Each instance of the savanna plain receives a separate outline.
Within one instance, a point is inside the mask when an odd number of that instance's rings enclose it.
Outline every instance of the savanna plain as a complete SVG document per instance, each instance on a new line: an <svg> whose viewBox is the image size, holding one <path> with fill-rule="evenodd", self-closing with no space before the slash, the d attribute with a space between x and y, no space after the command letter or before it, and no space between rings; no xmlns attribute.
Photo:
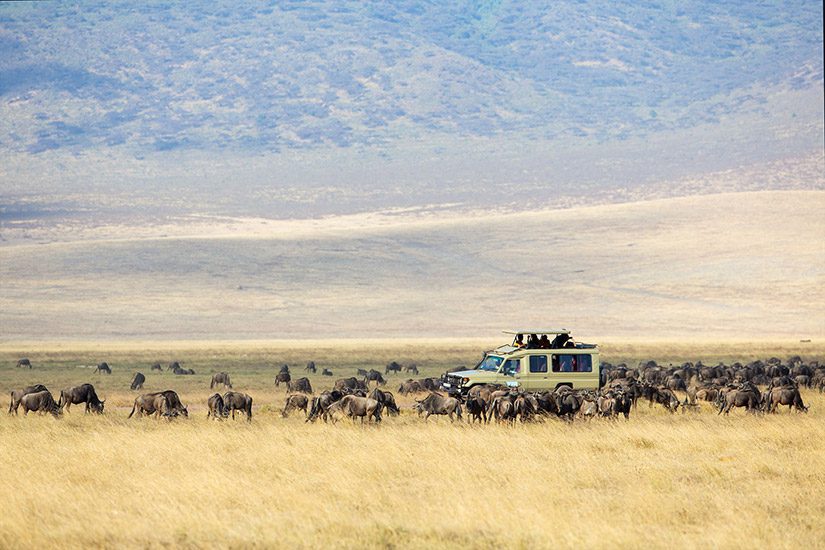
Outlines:
<svg viewBox="0 0 825 550"><path fill-rule="evenodd" d="M302 412L281 417L286 392L273 384L279 366L289 364L294 376L303 376L307 360L317 362L319 375L307 374L316 392L332 387L334 379L353 376L358 368L381 370L391 360L417 362L423 376L437 376L449 367L474 364L482 350L500 342L441 340L119 343L0 344L0 385L5 390L43 382L57 396L62 388L91 382L106 402L105 415L85 415L80 405L60 417L0 414L0 500L0 547L343 547L670 547L823 547L825 527L825 394L803 389L807 415L783 409L773 415L752 415L738 409L721 417L709 403L697 412L673 414L641 401L628 420L563 421L552 419L510 426L451 423L445 417L419 418L412 409L414 397L397 396L403 412L378 425L306 423ZM651 358L662 364L702 360L705 364L801 355L805 360L825 360L825 346L818 343L691 342L657 343L602 342L602 360L632 364ZM175 389L189 409L189 419L127 418L137 392L129 391L130 378L138 370L147 376L144 392ZM207 421L206 404L212 372L229 372L235 389L254 398L253 420ZM151 364L176 360L197 373L188 377L148 371ZM112 366L112 375L93 374L94 366L104 360ZM403 375L389 375L388 389L396 391ZM14 367L23 355L32 360L32 370ZM321 368L332 369L334 377L320 377Z"/></svg>

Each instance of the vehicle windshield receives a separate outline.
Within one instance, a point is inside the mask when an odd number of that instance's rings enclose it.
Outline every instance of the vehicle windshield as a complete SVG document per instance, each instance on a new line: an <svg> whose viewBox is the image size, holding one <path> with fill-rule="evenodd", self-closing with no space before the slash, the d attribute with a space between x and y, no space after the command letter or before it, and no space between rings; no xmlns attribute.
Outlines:
<svg viewBox="0 0 825 550"><path fill-rule="evenodd" d="M491 371L498 371L499 367L504 359L498 356L488 355L476 366L476 370Z"/></svg>

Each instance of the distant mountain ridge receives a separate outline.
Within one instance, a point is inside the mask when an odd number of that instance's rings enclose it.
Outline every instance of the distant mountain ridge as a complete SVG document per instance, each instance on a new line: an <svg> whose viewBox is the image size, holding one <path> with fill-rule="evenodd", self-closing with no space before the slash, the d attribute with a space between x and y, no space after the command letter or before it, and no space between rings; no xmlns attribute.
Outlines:
<svg viewBox="0 0 825 550"><path fill-rule="evenodd" d="M572 137L596 140L620 140L718 122L726 116L761 112L768 98L759 90L822 87L822 5L818 2L653 3L646 6L628 0L607 3L483 2L313 2L307 3L153 2L142 4L104 2L1 4L0 13L0 149L10 153L124 151L137 156L178 149L253 152L355 147L379 151L395 143L438 136L489 138L516 133L524 139L557 141Z"/></svg>

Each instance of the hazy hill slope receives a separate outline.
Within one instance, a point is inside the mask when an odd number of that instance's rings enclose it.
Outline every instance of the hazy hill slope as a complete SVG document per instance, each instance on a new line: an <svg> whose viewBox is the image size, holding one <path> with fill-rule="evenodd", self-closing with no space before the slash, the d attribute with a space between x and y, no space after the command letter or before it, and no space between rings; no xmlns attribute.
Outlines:
<svg viewBox="0 0 825 550"><path fill-rule="evenodd" d="M204 238L129 240L129 228L111 229L119 240L0 247L0 322L2 338L188 338L480 335L513 325L565 325L584 335L672 337L825 337L825 252L823 248L825 193L788 191L729 194L533 213L431 219L371 228L369 220L356 219L347 226L334 219L291 237L287 225L277 226L272 234L254 230L256 221Z"/></svg>
<svg viewBox="0 0 825 550"><path fill-rule="evenodd" d="M804 88L822 84L822 5L816 2L654 3L644 6L625 0L607 4L532 2L401 2L370 4L355 2L280 2L269 5L228 2L149 3L138 5L106 2L7 4L0 6L0 96L3 100L2 147L35 153L53 149L81 150L128 146L136 152L182 148L288 149L319 146L371 146L405 137L437 133L485 137L504 131L525 131L536 139L568 135L619 138L711 122L732 113L758 110L771 86Z"/></svg>

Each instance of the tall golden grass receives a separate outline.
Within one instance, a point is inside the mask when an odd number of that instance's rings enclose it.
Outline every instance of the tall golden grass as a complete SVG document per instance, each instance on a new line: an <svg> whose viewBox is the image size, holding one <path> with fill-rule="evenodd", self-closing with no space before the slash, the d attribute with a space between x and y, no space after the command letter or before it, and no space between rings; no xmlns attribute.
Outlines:
<svg viewBox="0 0 825 550"><path fill-rule="evenodd" d="M825 535L825 396L810 391L802 394L811 412L755 416L736 410L725 418L706 405L700 413L673 414L641 404L628 421L565 422L554 420L515 426L452 424L442 417L425 422L410 411L412 401L405 398L401 417L387 417L381 426L307 424L299 414L283 420L278 412L284 393L270 389L272 368L258 373L238 365L235 387L256 397L255 421L207 422L203 406L209 393L207 373L192 379L160 375L170 388L180 384L192 417L171 422L126 418L133 394L123 390L106 390L114 405L104 416L83 415L80 406L58 420L48 416L0 416L0 441L2 445L0 547L250 547L552 547L756 547L821 548ZM51 379L72 367L41 365L39 379L58 392ZM6 366L0 372L3 382L30 375ZM100 386L129 378L117 371Z"/></svg>

